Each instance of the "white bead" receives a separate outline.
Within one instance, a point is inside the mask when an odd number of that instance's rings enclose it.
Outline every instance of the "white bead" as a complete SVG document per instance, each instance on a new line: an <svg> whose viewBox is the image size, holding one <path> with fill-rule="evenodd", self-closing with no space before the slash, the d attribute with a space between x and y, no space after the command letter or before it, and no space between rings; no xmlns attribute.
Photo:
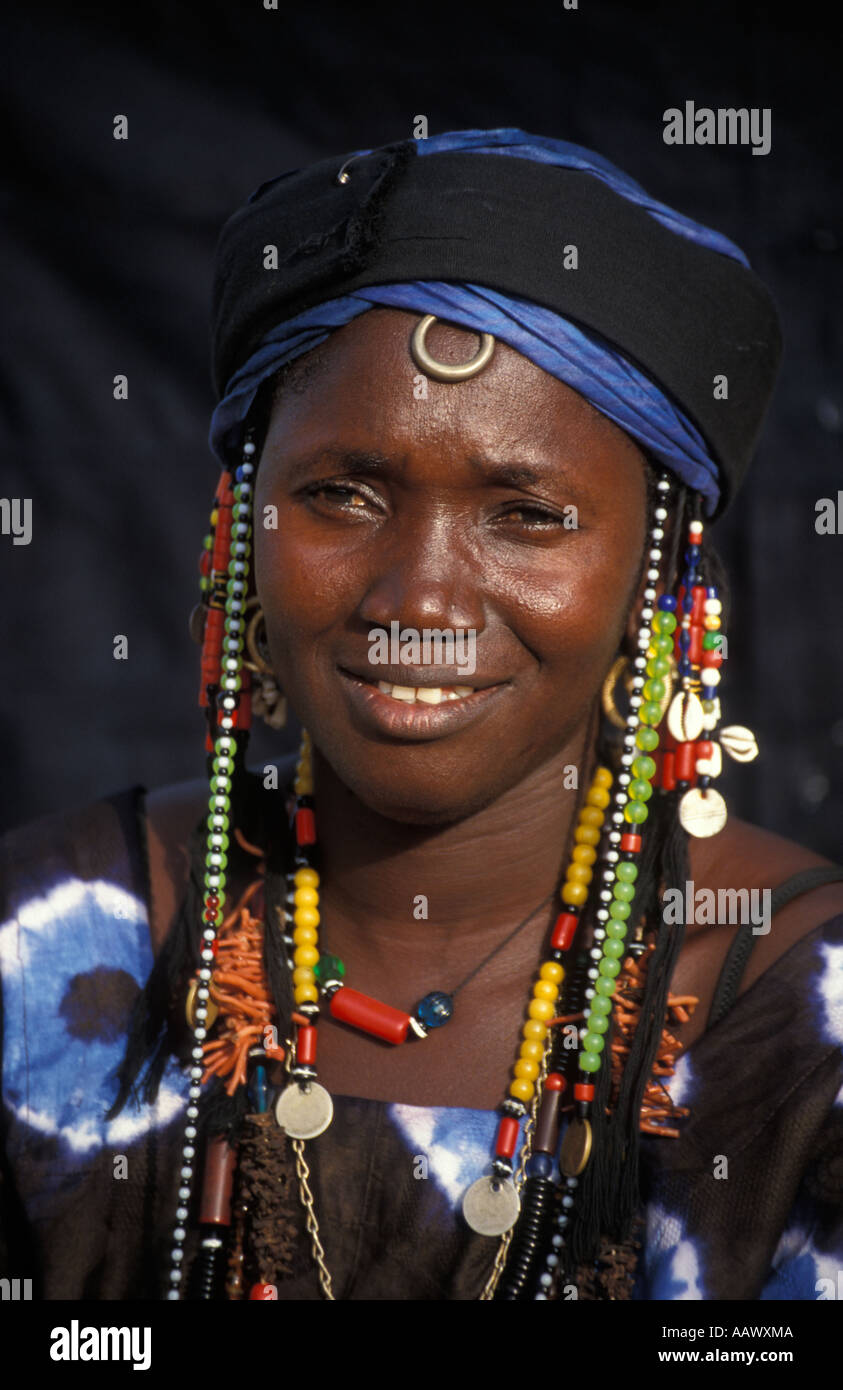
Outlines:
<svg viewBox="0 0 843 1390"><path fill-rule="evenodd" d="M597 910L596 917L598 921L604 922L608 920L609 916L608 910L601 908Z"/></svg>
<svg viewBox="0 0 843 1390"><path fill-rule="evenodd" d="M661 542L664 537L664 530L660 527L656 527L651 531L651 536L654 541Z"/></svg>
<svg viewBox="0 0 843 1390"><path fill-rule="evenodd" d="M629 773L624 772L619 775L618 780L619 785L626 787L630 783L631 779Z"/></svg>
<svg viewBox="0 0 843 1390"><path fill-rule="evenodd" d="M668 513L666 509L662 507L657 507L654 513L655 519L660 522L667 520Z"/></svg>
<svg viewBox="0 0 843 1390"><path fill-rule="evenodd" d="M640 674L633 677L632 684L633 689L640 690L642 689L645 682L644 677Z"/></svg>
<svg viewBox="0 0 843 1390"><path fill-rule="evenodd" d="M623 813L619 811L613 813L612 817L612 821L616 824L622 824L624 820Z"/></svg>
<svg viewBox="0 0 843 1390"><path fill-rule="evenodd" d="M188 1180L192 1178L193 1172L192 1165L186 1164L180 1168L180 1175L183 1179Z"/></svg>
<svg viewBox="0 0 843 1390"><path fill-rule="evenodd" d="M722 602L718 599L706 599L703 606L705 614L718 615L722 613Z"/></svg>
<svg viewBox="0 0 843 1390"><path fill-rule="evenodd" d="M179 1301L180 1297L179 1293L177 1289L172 1289L167 1292L167 1301Z"/></svg>
<svg viewBox="0 0 843 1390"><path fill-rule="evenodd" d="M182 1227L178 1227L174 1230L173 1237L176 1242L181 1243L186 1239L186 1230Z"/></svg>
<svg viewBox="0 0 843 1390"><path fill-rule="evenodd" d="M657 596L657 590L649 585L644 591L644 601L651 603L655 603Z"/></svg>
<svg viewBox="0 0 843 1390"><path fill-rule="evenodd" d="M182 1201L186 1201L190 1198L191 1190L189 1186L183 1186L178 1189L178 1196Z"/></svg>
<svg viewBox="0 0 843 1390"><path fill-rule="evenodd" d="M643 702L641 696L637 694L630 696L630 706L633 710L637 710Z"/></svg>
<svg viewBox="0 0 843 1390"><path fill-rule="evenodd" d="M584 996L587 1000L595 997L595 991L593 987L588 987L584 992Z"/></svg>
<svg viewBox="0 0 843 1390"><path fill-rule="evenodd" d="M590 967L587 973L588 978L596 980L599 976L599 972L595 967Z"/></svg>
<svg viewBox="0 0 843 1390"><path fill-rule="evenodd" d="M606 933L604 929L600 928L595 928L593 935L593 939L596 941L601 941L605 939Z"/></svg>
<svg viewBox="0 0 843 1390"><path fill-rule="evenodd" d="M601 901L608 902L612 901L612 895L611 891L607 890L601 890L599 897L600 896Z"/></svg>
<svg viewBox="0 0 843 1390"><path fill-rule="evenodd" d="M202 1047L194 1047L191 1052L191 1056L197 1061L201 1061L204 1055Z"/></svg>
<svg viewBox="0 0 843 1390"><path fill-rule="evenodd" d="M202 985L197 990L197 998L200 1000L207 1000L209 997L209 991L206 986Z"/></svg>
<svg viewBox="0 0 843 1390"><path fill-rule="evenodd" d="M662 551L657 547L650 549L649 556L650 560L654 562L659 562L662 558Z"/></svg>
<svg viewBox="0 0 843 1390"><path fill-rule="evenodd" d="M619 844L620 842L621 836L619 832L615 830L610 831L608 838L610 843L615 844Z"/></svg>
<svg viewBox="0 0 843 1390"><path fill-rule="evenodd" d="M633 664L636 670L640 671L645 670L647 662L647 658L639 653L633 660Z"/></svg>
<svg viewBox="0 0 843 1390"><path fill-rule="evenodd" d="M181 1283L181 1273L177 1270L173 1270L170 1275L171 1282L176 1283Z"/></svg>
<svg viewBox="0 0 843 1390"><path fill-rule="evenodd" d="M176 1213L176 1219L181 1222L186 1221L189 1213L187 1207L183 1206L178 1206Z"/></svg>
<svg viewBox="0 0 843 1390"><path fill-rule="evenodd" d="M185 1145L182 1150L183 1156L186 1160L192 1159L195 1155L195 1148L191 1145Z"/></svg>
<svg viewBox="0 0 843 1390"><path fill-rule="evenodd" d="M701 535L703 531L703 523L697 520L695 520L690 522L688 531L697 535Z"/></svg>
<svg viewBox="0 0 843 1390"><path fill-rule="evenodd" d="M192 1120L198 1118L199 1112L198 1108L194 1105L189 1105L186 1110L186 1117Z"/></svg>
<svg viewBox="0 0 843 1390"><path fill-rule="evenodd" d="M203 1040L207 1035L206 1027L200 1026L194 1029L194 1035L197 1040ZM201 1049L199 1049L200 1057L202 1054Z"/></svg>
<svg viewBox="0 0 843 1390"><path fill-rule="evenodd" d="M646 578L653 582L657 581L659 578L659 569L652 567L647 570Z"/></svg>
<svg viewBox="0 0 843 1390"><path fill-rule="evenodd" d="M721 680L721 671L716 668L705 668L701 673L701 680L703 684L712 687L717 686Z"/></svg>
<svg viewBox="0 0 843 1390"><path fill-rule="evenodd" d="M630 752L622 753L621 760L622 766L630 766L634 759L634 755Z"/></svg>
<svg viewBox="0 0 843 1390"><path fill-rule="evenodd" d="M661 492L667 492L670 488L670 480L666 477L661 477L657 483L657 490Z"/></svg>
<svg viewBox="0 0 843 1390"><path fill-rule="evenodd" d="M617 850L609 850L606 855L607 861L611 864L616 864L618 860L619 856Z"/></svg>

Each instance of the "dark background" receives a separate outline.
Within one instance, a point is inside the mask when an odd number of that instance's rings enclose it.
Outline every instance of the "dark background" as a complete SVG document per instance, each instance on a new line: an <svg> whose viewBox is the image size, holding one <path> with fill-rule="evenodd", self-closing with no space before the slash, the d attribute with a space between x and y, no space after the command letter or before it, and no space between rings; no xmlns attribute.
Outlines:
<svg viewBox="0 0 843 1390"><path fill-rule="evenodd" d="M213 251L220 225L259 182L311 159L411 136L415 115L427 115L430 131L511 124L595 147L668 203L735 238L776 295L785 325L786 355L776 399L748 483L715 534L731 575L734 601L722 690L725 722L749 724L758 733L762 758L730 772L724 788L732 811L842 859L843 643L840 639L843 537L815 534L816 500L841 488L841 246L839 25L834 8L610 3L581 0L577 11L554 5L353 8L158 3L90 9L17 0L2 18L6 160L2 257L2 496L33 498L33 540L23 547L0 535L5 660L0 685L0 827L141 782L149 786L204 774L203 725L196 704L199 653L187 636L187 618L197 596L196 565L218 471L205 444L212 399L208 361L208 303ZM664 109L684 104L772 108L772 152L758 157L747 147L670 147L662 139ZM251 749L255 762L280 748L260 727ZM116 373L129 376L129 400L112 399ZM113 660L113 638L128 636L129 660ZM111 136L116 114L128 116L129 140Z"/></svg>

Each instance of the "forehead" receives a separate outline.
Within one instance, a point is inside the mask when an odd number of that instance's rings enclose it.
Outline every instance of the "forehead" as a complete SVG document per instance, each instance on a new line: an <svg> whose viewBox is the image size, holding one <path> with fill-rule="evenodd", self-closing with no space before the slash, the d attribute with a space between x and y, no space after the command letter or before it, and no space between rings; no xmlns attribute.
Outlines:
<svg viewBox="0 0 843 1390"><path fill-rule="evenodd" d="M476 376L456 384L428 379L411 356L410 341L421 315L378 307L351 321L283 373L273 400L269 431L273 444L293 435L346 434L355 448L377 441L381 448L405 449L415 443L459 445L496 452L516 450L525 457L557 457L566 463L587 458L600 473L615 465L627 471L633 463L638 478L647 461L636 443L578 393L499 340L490 363ZM435 358L454 365L471 360L481 341L475 332L437 319L428 333L427 348Z"/></svg>

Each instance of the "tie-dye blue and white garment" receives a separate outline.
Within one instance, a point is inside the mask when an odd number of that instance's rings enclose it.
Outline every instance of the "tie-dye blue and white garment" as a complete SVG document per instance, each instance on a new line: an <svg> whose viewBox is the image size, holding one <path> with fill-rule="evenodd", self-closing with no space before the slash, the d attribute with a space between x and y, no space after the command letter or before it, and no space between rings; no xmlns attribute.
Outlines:
<svg viewBox="0 0 843 1390"><path fill-rule="evenodd" d="M110 1124L104 1116L114 1098L130 1008L151 967L141 788L74 812L47 818L6 836L0 849L5 1165L3 1192L3 1276L34 1278L36 1297L124 1299L158 1298L164 1285L186 1100L186 1078L171 1061L154 1106L128 1107ZM691 1109L678 1140L643 1140L646 1208L633 1298L667 1300L835 1298L843 1245L843 915L808 933L736 1001L731 1011L684 1053L670 1086L673 1099ZM468 1231L458 1213L465 1188L488 1164L498 1116L491 1112L385 1103L338 1096L331 1129L307 1147L322 1241L338 1299L474 1300L487 1279L498 1243ZM306 1300L320 1297L312 1260L296 1261L297 1274L278 1285L278 1298Z"/></svg>

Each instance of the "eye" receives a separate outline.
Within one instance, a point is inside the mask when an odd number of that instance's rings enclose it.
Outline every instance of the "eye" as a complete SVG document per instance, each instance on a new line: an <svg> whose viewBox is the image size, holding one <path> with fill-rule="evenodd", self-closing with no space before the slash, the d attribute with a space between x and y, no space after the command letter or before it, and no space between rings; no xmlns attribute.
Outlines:
<svg viewBox="0 0 843 1390"><path fill-rule="evenodd" d="M556 513L538 505L525 503L512 508L503 515L507 518L511 518L517 523L523 525L529 529L549 529L553 527L564 527L564 518Z"/></svg>
<svg viewBox="0 0 843 1390"><path fill-rule="evenodd" d="M378 507L378 498L357 486L326 481L313 484L305 489L305 495L310 499L320 501L324 507L330 510L361 511L368 507Z"/></svg>

